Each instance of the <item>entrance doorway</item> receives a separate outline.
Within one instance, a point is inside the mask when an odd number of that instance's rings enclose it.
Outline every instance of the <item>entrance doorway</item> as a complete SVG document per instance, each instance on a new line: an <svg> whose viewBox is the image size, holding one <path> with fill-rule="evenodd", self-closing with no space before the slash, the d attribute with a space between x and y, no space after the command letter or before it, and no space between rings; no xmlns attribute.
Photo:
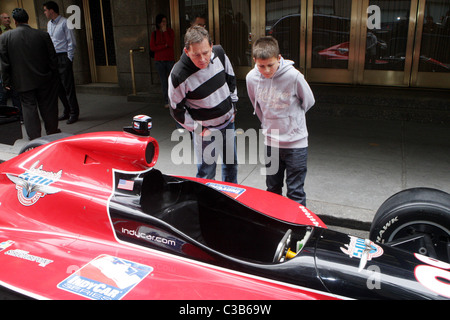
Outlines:
<svg viewBox="0 0 450 320"><path fill-rule="evenodd" d="M115 47L114 44L114 36L112 24L112 18L110 0L83 0L83 4L85 19L87 40L92 83L118 83Z"/></svg>
<svg viewBox="0 0 450 320"><path fill-rule="evenodd" d="M254 0L198 0L194 1L172 0L171 5L172 19L175 23L174 28L180 40L178 52L182 53L183 42L182 38L192 19L199 15L203 15L215 44L221 44L232 62L238 79L243 79L252 66L251 51L252 41L263 35L272 35L278 40L283 57L294 61L297 68L304 74L309 82L351 84L450 88L450 5L447 0Z"/></svg>

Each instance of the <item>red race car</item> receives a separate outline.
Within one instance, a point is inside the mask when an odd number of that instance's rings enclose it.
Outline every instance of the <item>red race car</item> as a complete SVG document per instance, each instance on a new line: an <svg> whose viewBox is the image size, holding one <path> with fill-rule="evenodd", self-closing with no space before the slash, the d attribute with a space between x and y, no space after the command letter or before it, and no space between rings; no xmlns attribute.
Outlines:
<svg viewBox="0 0 450 320"><path fill-rule="evenodd" d="M38 147L46 138L32 142L31 149L0 165L0 288L3 294L38 299L178 299L250 299L450 299L450 265L448 259L450 201L448 193L429 189L408 190L388 200L376 217L378 228L372 229L373 241L329 230L314 213L287 198L254 188L215 181L165 175L153 167L157 161L159 150L157 141L149 135L151 117L139 116L134 118L133 125L122 132L91 133L58 139ZM418 218L415 211L420 205L422 216ZM424 212L431 212L427 219Z"/></svg>

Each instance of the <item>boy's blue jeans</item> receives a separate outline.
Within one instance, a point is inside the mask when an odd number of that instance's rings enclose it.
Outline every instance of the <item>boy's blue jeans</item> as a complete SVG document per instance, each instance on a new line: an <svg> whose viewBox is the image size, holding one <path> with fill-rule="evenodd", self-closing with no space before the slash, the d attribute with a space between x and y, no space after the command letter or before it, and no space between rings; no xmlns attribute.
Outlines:
<svg viewBox="0 0 450 320"><path fill-rule="evenodd" d="M266 181L267 191L268 191L282 195L283 181L286 173L287 197L305 206L306 206L306 194L304 190L304 186L307 170L307 148L297 148L293 149L277 148L267 146L266 153L269 159L275 157L277 152L279 156L278 162L279 167L276 173L272 175L266 175ZM271 163L266 163L266 167L270 167Z"/></svg>
<svg viewBox="0 0 450 320"><path fill-rule="evenodd" d="M236 143L235 130L234 122L230 122L224 129L218 130L213 130L211 136L207 137L202 137L196 133L194 135L194 149L195 151L198 171L196 176L199 178L215 179L218 156L222 156L222 181L234 183L237 183L237 173L238 169ZM216 141L216 139L221 139L221 141Z"/></svg>

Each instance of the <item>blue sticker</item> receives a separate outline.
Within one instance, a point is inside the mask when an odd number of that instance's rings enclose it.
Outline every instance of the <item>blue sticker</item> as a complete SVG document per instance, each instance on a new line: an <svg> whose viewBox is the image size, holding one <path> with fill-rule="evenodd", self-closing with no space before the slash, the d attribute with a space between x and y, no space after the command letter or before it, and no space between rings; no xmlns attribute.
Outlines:
<svg viewBox="0 0 450 320"><path fill-rule="evenodd" d="M56 286L60 289L65 290L84 297L95 300L120 300L148 275L153 271L152 267L107 255L101 255L68 277Z"/></svg>

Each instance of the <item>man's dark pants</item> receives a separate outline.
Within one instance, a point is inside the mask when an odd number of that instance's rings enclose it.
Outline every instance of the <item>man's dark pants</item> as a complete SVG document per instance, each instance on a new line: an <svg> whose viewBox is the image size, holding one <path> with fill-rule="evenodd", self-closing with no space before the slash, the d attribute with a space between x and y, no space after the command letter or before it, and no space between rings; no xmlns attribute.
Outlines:
<svg viewBox="0 0 450 320"><path fill-rule="evenodd" d="M59 97L62 102L64 106L64 111L63 115L72 117L78 120L79 112L79 107L76 95L75 84L73 72L73 62L68 58L67 53L57 53L58 65L58 69L60 77L60 87L58 93Z"/></svg>
<svg viewBox="0 0 450 320"><path fill-rule="evenodd" d="M58 90L59 84L56 78L54 80L47 83L43 83L42 86L34 90L19 93L22 106L23 118L26 131L29 138L31 140L41 137L41 123L39 115L40 112L45 128L47 135L61 132L58 128Z"/></svg>

